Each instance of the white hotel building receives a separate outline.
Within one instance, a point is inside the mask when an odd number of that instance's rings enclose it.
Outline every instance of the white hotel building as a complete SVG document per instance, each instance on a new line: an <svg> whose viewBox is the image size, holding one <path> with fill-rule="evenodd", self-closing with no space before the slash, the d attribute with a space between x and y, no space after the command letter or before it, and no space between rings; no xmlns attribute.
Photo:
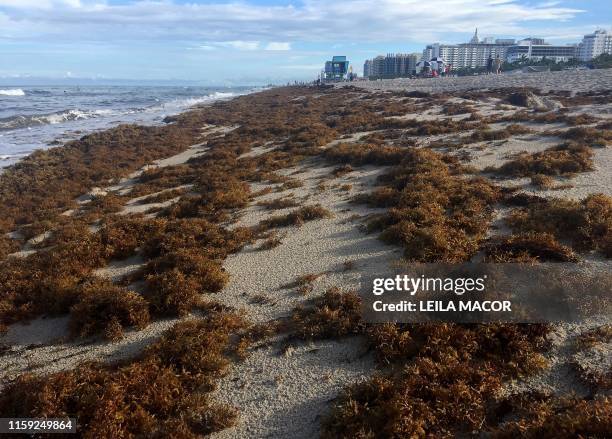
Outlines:
<svg viewBox="0 0 612 439"><path fill-rule="evenodd" d="M439 57L445 60L446 64L451 64L453 69L483 67L487 65L487 61L490 56L493 59L499 58L505 60L508 48L516 42L512 39L497 39L494 41L490 37L480 42L476 31L469 43L455 44L443 44L437 43L426 46L422 56L422 60L430 60L435 57Z"/></svg>
<svg viewBox="0 0 612 439"><path fill-rule="evenodd" d="M436 57L442 58L448 64L452 64L452 69L485 67L489 58L495 59L498 57L504 61L515 62L523 59L537 61L544 59L552 60L558 62L577 58L581 61L588 61L604 53L612 54L612 32L604 30L597 30L593 33L585 36L580 44L566 45L554 45L547 43L542 38L527 38L516 42L512 39L499 39L487 38L479 40L477 30L469 43L455 44L443 44L437 43L428 45L423 51L421 60L428 61Z"/></svg>
<svg viewBox="0 0 612 439"><path fill-rule="evenodd" d="M564 62L577 57L577 45L553 45L545 43L544 39L538 38L528 38L518 42L517 44L509 47L506 56L508 62L515 62L524 59L539 61L545 58L557 62Z"/></svg>
<svg viewBox="0 0 612 439"><path fill-rule="evenodd" d="M577 52L577 56L580 61L589 61L602 54L612 54L612 34L605 30L596 30L594 33L585 35L582 41L578 46Z"/></svg>

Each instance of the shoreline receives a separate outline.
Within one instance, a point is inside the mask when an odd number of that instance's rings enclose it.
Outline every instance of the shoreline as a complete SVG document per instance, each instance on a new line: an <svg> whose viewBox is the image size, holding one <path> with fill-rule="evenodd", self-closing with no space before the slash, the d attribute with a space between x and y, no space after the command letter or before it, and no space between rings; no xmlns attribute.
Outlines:
<svg viewBox="0 0 612 439"><path fill-rule="evenodd" d="M57 127L62 127L63 132L52 133L53 139L43 143L42 139L38 143L39 147L24 155L20 152L12 155L0 155L0 174L6 168L17 163L36 151L45 150L65 144L90 134L103 132L123 124L135 124L141 126L161 126L165 124L163 119L187 112L194 108L209 105L215 102L229 100L239 96L255 93L266 89L262 87L247 88L243 87L236 87L237 92L231 91L232 96L225 96L223 91L217 90L206 96L180 97L160 103L157 111L151 111L156 105L136 109L116 108L103 108L84 110L70 108L58 110L50 114L30 114L22 117L38 119L50 119L55 120L62 117L73 116L74 120L68 119L58 123L52 122L31 126L18 127L11 130L0 130L0 138L8 135L14 137L20 133L30 135L30 129L41 131L39 136L45 136L45 130L57 130ZM197 103L166 111L167 106L178 105L178 101L202 101ZM24 94L16 95L19 99L27 99L29 95ZM171 89L184 89L181 87L163 87L164 90ZM111 112L120 112L117 116L111 116ZM124 89L124 86L113 86L118 89ZM8 118L14 118L23 116L15 115ZM162 116L161 120L153 120ZM115 120L121 117L125 120ZM89 88L85 87L84 92Z"/></svg>

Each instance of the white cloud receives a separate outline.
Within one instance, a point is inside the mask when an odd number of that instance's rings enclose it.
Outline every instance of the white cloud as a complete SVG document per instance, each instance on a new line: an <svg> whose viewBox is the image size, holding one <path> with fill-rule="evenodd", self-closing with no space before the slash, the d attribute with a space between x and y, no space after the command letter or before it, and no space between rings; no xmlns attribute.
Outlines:
<svg viewBox="0 0 612 439"><path fill-rule="evenodd" d="M241 50L250 51L259 49L259 41L251 41L236 40L232 41L217 42L216 44L223 47L227 47L232 48L237 50Z"/></svg>
<svg viewBox="0 0 612 439"><path fill-rule="evenodd" d="M431 42L442 39L447 35L470 34L477 25L482 35L537 35L544 24L557 25L574 17L582 11L563 6L562 2L536 3L513 0L377 0L345 0L341 2L331 2L327 0L305 0L299 5L269 6L246 1L223 3L219 0L215 3L200 4L194 2L180 3L170 0L134 0L126 4L109 3L103 0L0 0L0 10L8 19L1 33L30 40L43 39L48 42L73 40L73 35L82 35L88 41L204 41L239 50L261 50L260 41L268 41L265 50L288 50L294 41L328 42L335 43L354 40L362 42L403 41Z"/></svg>
<svg viewBox="0 0 612 439"><path fill-rule="evenodd" d="M5 7L15 9L25 10L32 9L49 9L53 7L58 7L67 6L75 8L81 7L81 3L80 0L0 0L0 8Z"/></svg>
<svg viewBox="0 0 612 439"><path fill-rule="evenodd" d="M608 31L612 31L609 24L596 24L576 26L565 26L561 28L542 28L537 35L544 38L548 41L554 42L561 41L580 41L585 34L591 33L596 29L607 29Z"/></svg>
<svg viewBox="0 0 612 439"><path fill-rule="evenodd" d="M287 51L291 50L291 44L287 42L270 42L262 46L259 41L251 41L235 40L233 41L228 41L210 42L194 47L189 47L188 50L196 50L211 51L226 48L242 51L254 51L258 50L273 51Z"/></svg>
<svg viewBox="0 0 612 439"><path fill-rule="evenodd" d="M265 50L272 51L287 51L291 50L291 44L288 42L270 42L266 45Z"/></svg>
<svg viewBox="0 0 612 439"><path fill-rule="evenodd" d="M47 0L0 0L0 8L3 7L18 9L32 9L37 8L46 9L51 7L51 1Z"/></svg>

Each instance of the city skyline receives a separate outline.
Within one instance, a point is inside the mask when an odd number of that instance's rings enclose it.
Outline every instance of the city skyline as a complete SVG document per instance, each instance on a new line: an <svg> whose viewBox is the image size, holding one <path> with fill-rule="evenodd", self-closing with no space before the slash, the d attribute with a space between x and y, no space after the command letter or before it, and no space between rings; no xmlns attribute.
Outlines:
<svg viewBox="0 0 612 439"><path fill-rule="evenodd" d="M361 73L364 60L383 54L421 52L427 44L468 42L477 26L481 37L512 38L541 37L555 44L578 43L584 35L598 28L610 29L610 14L605 1L587 1L533 2L498 0L489 2L444 0L427 4L411 1L383 1L379 2L351 1L333 3L311 0L290 3L274 0L232 3L204 1L162 1L158 2L102 0L0 0L0 77L5 82L27 77L65 79L76 78L196 81L219 84L230 83L261 83L312 79L321 69L323 61L334 55L346 55L356 72Z"/></svg>

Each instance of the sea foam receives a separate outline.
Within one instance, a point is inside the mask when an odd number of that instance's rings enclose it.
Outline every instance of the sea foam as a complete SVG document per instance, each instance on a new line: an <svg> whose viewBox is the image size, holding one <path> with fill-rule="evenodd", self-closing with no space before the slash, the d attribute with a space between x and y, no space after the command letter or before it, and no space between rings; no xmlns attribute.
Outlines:
<svg viewBox="0 0 612 439"><path fill-rule="evenodd" d="M232 92L214 92L214 93L202 96L196 97L185 98L181 99L182 98L177 99L164 103L161 107L165 109L183 109L202 104L212 102L210 101L225 100L237 96L237 94ZM157 110L160 107L150 107L149 111Z"/></svg>
<svg viewBox="0 0 612 439"><path fill-rule="evenodd" d="M108 109L90 110L71 109L49 114L37 115L20 115L12 116L8 118L0 119L0 131L30 127L49 124L60 124L68 121L81 120L114 115L116 112Z"/></svg>
<svg viewBox="0 0 612 439"><path fill-rule="evenodd" d="M0 95L9 96L25 96L25 92L21 89L0 89Z"/></svg>

